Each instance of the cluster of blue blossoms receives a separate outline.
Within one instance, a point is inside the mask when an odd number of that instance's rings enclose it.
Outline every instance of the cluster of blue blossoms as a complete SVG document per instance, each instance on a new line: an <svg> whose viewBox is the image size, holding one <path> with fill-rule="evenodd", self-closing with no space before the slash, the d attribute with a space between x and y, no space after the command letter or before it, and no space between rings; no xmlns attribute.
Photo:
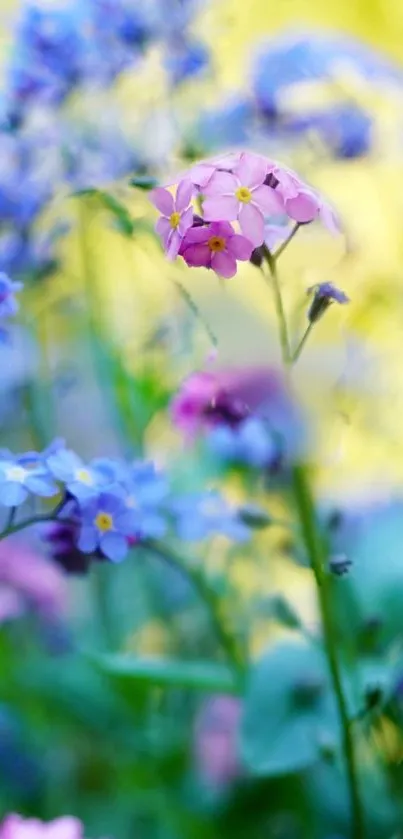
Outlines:
<svg viewBox="0 0 403 839"><path fill-rule="evenodd" d="M42 453L32 452L16 455L4 449L0 454L0 505L10 510L18 508L31 498L55 498L58 504L50 513L46 513L40 518L59 524L61 529L49 532L50 540L57 548L66 537L71 550L119 562L125 557L130 547L150 539L159 539L169 533L184 541L200 541L218 532L231 539L241 541L249 537L250 531L243 521L238 509L231 507L215 490L181 495L173 493L166 476L150 462L139 461L131 464L108 458L99 458L86 463L60 441L56 441Z"/></svg>
<svg viewBox="0 0 403 839"><path fill-rule="evenodd" d="M0 340L6 339L7 333L3 323L10 317L12 317L17 313L19 306L18 302L15 296L22 288L22 283L11 281L7 275L0 271Z"/></svg>
<svg viewBox="0 0 403 839"><path fill-rule="evenodd" d="M97 111L97 96L107 96L112 84L139 62L149 46L157 44L161 47L165 69L173 87L202 70L208 62L207 49L188 32L197 8L197 0L145 0L141 4L134 0L69 0L46 4L38 0L24 0L6 75L6 83L0 104L0 269L14 276L40 278L52 273L56 266L57 242L68 227L54 218L43 227L43 213L50 205L61 185L67 184L70 191L98 185L143 169L147 162L141 159L141 150L134 151L133 138L128 137L118 117L111 120L110 109L118 104L109 102L107 123ZM83 108L84 118L77 111L77 94L90 105Z"/></svg>

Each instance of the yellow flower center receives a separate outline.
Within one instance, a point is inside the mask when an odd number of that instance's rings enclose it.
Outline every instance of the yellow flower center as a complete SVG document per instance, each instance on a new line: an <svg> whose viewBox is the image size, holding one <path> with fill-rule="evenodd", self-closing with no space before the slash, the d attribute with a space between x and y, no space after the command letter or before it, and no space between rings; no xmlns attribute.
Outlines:
<svg viewBox="0 0 403 839"><path fill-rule="evenodd" d="M176 230L179 225L181 216L180 217L180 213L176 212L173 212L170 217L169 221L172 228Z"/></svg>
<svg viewBox="0 0 403 839"><path fill-rule="evenodd" d="M92 486L94 482L93 478L91 474L88 470L84 469L78 469L75 474L75 478L82 483L83 483L89 486Z"/></svg>
<svg viewBox="0 0 403 839"><path fill-rule="evenodd" d="M248 203L250 202L252 198L252 194L250 190L246 187L244 186L240 186L236 191L235 195L236 195L237 199L243 203Z"/></svg>
<svg viewBox="0 0 403 839"><path fill-rule="evenodd" d="M102 532L106 532L110 531L113 527L113 517L108 513L100 511L97 515L95 520L95 524L98 530Z"/></svg>
<svg viewBox="0 0 403 839"><path fill-rule="evenodd" d="M219 236L212 236L208 241L208 246L212 252L220 252L224 250L226 243L224 238Z"/></svg>
<svg viewBox="0 0 403 839"><path fill-rule="evenodd" d="M25 479L27 474L27 470L20 466L16 465L17 466L12 466L8 468L5 472L5 476L7 480L14 481L22 484Z"/></svg>

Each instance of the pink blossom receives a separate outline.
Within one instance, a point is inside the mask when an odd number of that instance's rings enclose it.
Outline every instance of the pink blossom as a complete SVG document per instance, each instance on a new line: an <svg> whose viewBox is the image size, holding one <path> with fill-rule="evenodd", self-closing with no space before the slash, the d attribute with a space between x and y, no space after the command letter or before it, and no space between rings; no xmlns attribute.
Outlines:
<svg viewBox="0 0 403 839"><path fill-rule="evenodd" d="M162 214L156 224L156 231L162 239L168 259L175 259L178 254L182 240L187 230L193 225L193 207L189 206L193 192L193 184L188 178L180 181L177 187L175 199L167 189L159 187L151 191L150 199L154 205Z"/></svg>
<svg viewBox="0 0 403 839"><path fill-rule="evenodd" d="M17 814L9 814L0 826L0 839L83 839L83 830L81 822L75 818L70 816L64 816L48 823L44 823L37 819L26 819Z"/></svg>
<svg viewBox="0 0 403 839"><path fill-rule="evenodd" d="M285 167L275 166L272 173L273 177L278 181L275 191L284 202L284 208L289 218L301 224L308 223L320 218L328 229L333 233L339 232L340 228L335 214L328 204L322 199L318 193L303 182L296 173Z"/></svg>
<svg viewBox="0 0 403 839"><path fill-rule="evenodd" d="M60 570L41 555L38 550L29 546L21 539L12 537L0 543L0 623L22 615L28 609L32 609L48 620L53 621L61 618L66 611L67 601L67 588L64 576Z"/></svg>
<svg viewBox="0 0 403 839"><path fill-rule="evenodd" d="M264 240L264 221L266 216L282 212L283 208L283 202L274 188L265 182L271 166L271 162L263 157L249 153L243 153L231 172L215 171L203 190L204 195L203 208L204 217L206 221L231 221L238 220L243 233L256 247L262 244Z"/></svg>
<svg viewBox="0 0 403 839"><path fill-rule="evenodd" d="M208 159L200 162L196 164L190 169L186 175L192 182L196 186L203 190L207 185L216 171L222 171L231 172L239 161L241 154L233 152L221 156Z"/></svg>
<svg viewBox="0 0 403 839"><path fill-rule="evenodd" d="M282 377L275 369L268 367L245 367L195 372L185 379L171 404L171 415L173 423L188 439L192 439L197 433L220 424L235 426L249 415L258 415L264 417L268 422L282 427L290 423L295 414L293 403Z"/></svg>
<svg viewBox="0 0 403 839"><path fill-rule="evenodd" d="M206 225L191 228L186 234L180 249L180 253L188 265L194 267L203 267L211 268L219 275L226 278L230 278L236 274L237 268L237 260L249 260L253 249L251 242L245 237L235 232L229 223L221 221Z"/></svg>

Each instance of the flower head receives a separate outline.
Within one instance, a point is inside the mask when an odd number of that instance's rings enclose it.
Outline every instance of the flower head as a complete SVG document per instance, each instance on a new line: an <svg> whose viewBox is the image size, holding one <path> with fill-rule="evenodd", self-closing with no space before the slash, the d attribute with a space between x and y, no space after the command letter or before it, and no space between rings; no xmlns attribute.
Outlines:
<svg viewBox="0 0 403 839"><path fill-rule="evenodd" d="M156 232L160 235L169 259L175 259L178 254L185 233L193 225L193 209L190 205L193 192L193 183L188 179L184 179L178 184L175 199L167 189L158 187L150 192L150 199L154 205L162 214L156 225Z"/></svg>
<svg viewBox="0 0 403 839"><path fill-rule="evenodd" d="M57 494L59 490L42 456L35 452L30 452L19 455L13 455L9 452L1 452L0 457L0 504L9 507L18 506L24 502L30 494L42 497L51 497Z"/></svg>
<svg viewBox="0 0 403 839"><path fill-rule="evenodd" d="M97 494L101 486L108 483L108 477L104 470L97 468L96 463L88 465L84 463L80 457L73 451L65 448L61 448L50 455L47 459L48 469L55 478L63 483L68 493L78 500L83 501Z"/></svg>
<svg viewBox="0 0 403 839"><path fill-rule="evenodd" d="M113 562L119 562L125 558L129 545L128 539L135 533L136 521L134 515L126 506L121 494L103 492L98 496L87 501L81 508L81 526L78 541L78 548L85 553L92 554L99 550L107 558Z"/></svg>
<svg viewBox="0 0 403 839"><path fill-rule="evenodd" d="M349 302L348 296L341 290L329 282L325 282L312 287L308 289L308 294L313 294L313 298L308 313L308 320L313 323L319 320L333 302L344 304Z"/></svg>
<svg viewBox="0 0 403 839"><path fill-rule="evenodd" d="M171 503L170 508L173 517L175 530L179 538L184 541L201 541L219 533L226 536L232 540L242 542L250 538L251 532L250 528L244 523L239 515L239 510L228 505L226 501L218 492L212 491L189 493L184 496L175 498Z"/></svg>
<svg viewBox="0 0 403 839"><path fill-rule="evenodd" d="M193 267L202 267L211 268L219 275L226 278L230 278L236 274L238 260L248 261L252 252L252 244L246 237L236 233L228 222L219 221L203 226L192 227L186 234L180 248L180 253L187 264Z"/></svg>

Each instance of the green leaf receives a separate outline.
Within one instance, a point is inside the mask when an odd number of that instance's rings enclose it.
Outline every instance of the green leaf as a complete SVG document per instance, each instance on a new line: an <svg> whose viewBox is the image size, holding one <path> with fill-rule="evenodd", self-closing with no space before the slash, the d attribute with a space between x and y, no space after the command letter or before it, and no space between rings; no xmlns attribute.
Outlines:
<svg viewBox="0 0 403 839"><path fill-rule="evenodd" d="M292 640L282 642L273 647L257 662L252 672L246 699L242 731L242 750L244 759L251 772L260 775L278 775L300 771L313 764L321 757L325 748L338 748L339 730L327 674L326 663L321 649L307 643Z"/></svg>
<svg viewBox="0 0 403 839"><path fill-rule="evenodd" d="M140 189L144 191L148 191L156 187L158 183L156 179L149 175L139 175L131 178L129 181L130 186Z"/></svg>
<svg viewBox="0 0 403 839"><path fill-rule="evenodd" d="M238 685L234 674L225 666L218 663L194 661L190 662L161 658L138 658L124 654L97 656L91 654L90 658L99 669L113 677L129 680L139 686L193 689L210 692L238 693Z"/></svg>

